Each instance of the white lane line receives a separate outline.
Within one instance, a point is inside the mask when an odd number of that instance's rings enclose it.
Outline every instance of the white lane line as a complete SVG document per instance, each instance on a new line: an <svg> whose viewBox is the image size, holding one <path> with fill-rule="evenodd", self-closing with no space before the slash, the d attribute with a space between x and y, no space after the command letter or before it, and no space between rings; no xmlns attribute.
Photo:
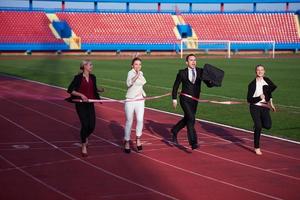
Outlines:
<svg viewBox="0 0 300 200"><path fill-rule="evenodd" d="M80 159L77 160L87 165L107 174L116 178L140 187L144 189L160 195L174 200L178 200L178 198L172 196L164 193L160 192L159 191L143 185L131 180L124 177L118 175L102 168L84 160ZM15 122L7 118L1 114L0 113L0 117L8 121L16 126L21 129L35 137L46 143L56 149L75 159L80 158L72 154L60 148L49 142L45 139L39 136L32 132ZM79 130L80 129L72 125L69 125L69 126L74 128L77 130ZM26 172L28 174L33 177L33 176ZM25 172L24 170L20 169L21 170ZM68 124L66 123L62 122L65 124Z"/></svg>
<svg viewBox="0 0 300 200"><path fill-rule="evenodd" d="M244 163L226 158L209 153L202 151L197 150L195 151L204 154L220 159L236 164L256 169L256 170L260 170L265 172L274 174L289 178L296 180L300 180L300 178L292 176L291 176L277 172L269 171L259 167L249 164ZM72 125L66 123L62 121L45 114L28 107L18 103L12 101L12 103L14 103L20 106L37 113L41 115L51 119L55 121L57 121L67 126L69 126L77 129L78 131L79 129L79 128ZM60 105L55 103L52 103L50 104L59 105L59 107L75 112L74 109L71 109L65 106ZM145 133L148 135L161 140L165 138L163 138L150 134ZM96 117L96 118L105 122L110 123L110 121L99 117ZM12 100L8 100L6 101L10 101ZM187 146L186 148L188 148Z"/></svg>
<svg viewBox="0 0 300 200"><path fill-rule="evenodd" d="M149 159L162 164L176 169L193 175L197 176L213 181L227 185L232 187L253 193L259 195L270 198L271 199L282 200L284 199L280 198L264 193L259 192L254 190L249 189L244 187L229 183L230 182L223 181L219 179L208 176L201 174L200 173L185 169L157 159L151 157L144 154L139 154L141 153L133 152L136 153L138 155ZM117 147L121 147L119 145L103 138L98 136L96 136L97 138L102 139L107 142Z"/></svg>
<svg viewBox="0 0 300 200"><path fill-rule="evenodd" d="M282 154L268 150L264 149L264 153L265 152L279 156L286 158L287 158L300 161L300 158L295 157ZM296 144L300 144L300 142L292 141L280 138L274 137L276 136L265 135L268 138L277 139L281 141L291 142ZM181 117L183 117L183 116L178 114L166 112L167 111L162 111L150 108L147 109L152 110L164 113ZM202 132L201 134L205 135L209 137L214 138L221 140L228 141L230 142L230 140L227 140L220 137L210 135ZM122 111L115 109L111 107L107 107L100 105L101 107L106 109L113 110L116 112L124 113ZM241 131L245 132L245 130L237 128L224 125L224 127ZM208 123L214 124L218 126L221 125L216 123L205 121L206 120L195 119L198 121L202 121ZM247 145L244 144L242 145L251 149L254 147ZM253 132L249 131L246 132L253 134ZM144 119L148 119L150 118L146 118ZM154 119L153 121L155 121ZM265 134L261 134L263 135Z"/></svg>
<svg viewBox="0 0 300 200"><path fill-rule="evenodd" d="M53 165L63 163L74 161L79 160L77 159L63 159L65 160L61 160L49 162L43 162L37 163L30 165L16 166L3 169L0 169L0 173L3 172L15 170L22 169L37 167L45 166L49 165Z"/></svg>
<svg viewBox="0 0 300 200"><path fill-rule="evenodd" d="M57 160L59 161L46 162L36 163L31 165L27 165L19 166L17 167L23 169L29 168L38 167L49 165L54 165L56 164L69 162L79 160L79 158L72 158L74 159ZM92 155L85 159L91 160L92 159L98 158L111 157L123 154L123 152L115 152L117 153L112 153L101 155ZM149 152L160 151L169 149L169 147L162 147L164 148L146 149L142 151L144 152ZM17 168L15 167L10 167L6 168L0 169L0 173L3 172L15 170L17 170ZM110 145L112 144L108 144L112 147L114 147Z"/></svg>
<svg viewBox="0 0 300 200"><path fill-rule="evenodd" d="M217 182L231 186L239 189L253 193L264 196L269 198L278 200L282 200L283 199L274 196L263 193L253 190L246 188L233 184L214 178L189 170L164 162L142 154L134 152L135 153L140 156L150 159L157 162L174 168L188 173L192 174ZM66 125L70 127L72 127L78 130L79 130L79 128L67 123L52 117L48 115L35 110L30 108L26 106L20 105L20 106L30 110L48 118L56 121ZM94 134L93 136L106 142L111 144L116 147L120 148L121 146L111 141L98 136ZM263 170L263 171L276 174L279 175L281 173L275 173L271 171ZM283 175L283 176L291 178L295 178L294 177ZM244 165L247 166L251 167L251 165ZM261 168L256 167L255 168L259 169ZM17 104L19 103L14 103Z"/></svg>
<svg viewBox="0 0 300 200"><path fill-rule="evenodd" d="M259 167L248 164L247 164L237 161L229 159L219 156L209 153L197 150L196 152L198 152L204 154L227 161L237 164L252 168L271 173L286 177L298 180L300 180L300 178L295 177L284 174L277 172L269 171ZM8 101L12 101L11 102L23 107L24 107L34 112L36 112L42 115L44 114L40 112L27 107L13 101L5 99ZM50 103L51 104L57 105L62 108L67 108L68 110L72 110L73 113L74 111L74 110L69 108L65 106L60 105L46 100L46 102ZM102 118L97 117L97 119L99 119L108 123L110 123L111 122ZM148 134L152 137L153 137L160 139L164 139L159 137L158 137L151 134ZM53 120L57 120L55 118L48 116L49 117ZM265 152L267 152L266 150Z"/></svg>
<svg viewBox="0 0 300 200"><path fill-rule="evenodd" d="M66 88L65 88L58 86L48 84L37 81L35 81L18 77L9 75L2 75L0 76L7 77L14 79L21 80L26 82L35 83L41 85L66 91ZM232 126L214 122L206 120L198 119L198 118L195 120L199 121L206 122L206 123L215 125L240 131L247 133L251 133L253 132L245 129L239 128ZM275 136L264 134L260 134L265 137L283 141L296 144L300 144L300 142L289 139L282 138ZM166 113L171 115L183 117L182 115L165 111L160 110L152 108L145 107L146 109L153 110L157 112ZM102 97L106 99L112 99L110 98ZM296 108L300 108L300 107L298 107Z"/></svg>
<svg viewBox="0 0 300 200"><path fill-rule="evenodd" d="M74 200L76 199L59 190L46 183L39 179L22 169L17 166L13 163L6 159L4 156L0 155L0 158L7 162L8 163L21 172L32 179L39 183L43 185L47 188L67 198L68 199ZM6 118L0 114L0 118L1 117L5 119L8 119Z"/></svg>
<svg viewBox="0 0 300 200"><path fill-rule="evenodd" d="M282 157L291 159L300 161L300 158L295 157L283 154L282 154L265 149L264 148L264 152L265 152L276 155ZM73 111L75 111L74 110L68 107L60 105L60 104L55 103L45 100L47 103L55 105L59 107ZM174 115L179 117L183 117L182 115L171 113L154 109L148 108L149 110L153 110L155 111L164 113ZM123 113L123 112L117 109L114 109L110 107L109 108L104 106L99 105L102 107L100 108L104 108L108 109L113 110L116 112L118 112ZM236 130L245 132L245 130L228 126L226 124L227 128L228 128ZM273 138L273 136L270 136L270 138L282 141L285 141L285 139L277 138ZM108 123L110 123L111 122L102 118L96 117L99 119L104 121ZM253 147L248 145L243 144L243 146L247 147L251 149ZM229 141L231 140L228 140L216 137L217 138L221 140ZM211 137L215 137L208 134L205 134L206 136ZM197 121L202 121L206 122L208 121L202 120L197 119ZM214 124L218 126L220 125L218 124ZM248 133L253 133L249 131L248 131ZM296 141L292 141L293 144ZM288 140L287 142L292 142ZM268 134L267 137L269 137ZM297 142L296 142L297 144L299 143ZM149 118L144 118L147 119ZM211 123L212 125L212 122Z"/></svg>
<svg viewBox="0 0 300 200"><path fill-rule="evenodd" d="M245 101L245 99L235 98L237 97L232 97L221 95L212 94L204 93L200 93L203 95L208 96L221 98L226 99L236 100L241 101ZM152 85L148 83L147 86L148 87L150 87L162 89L169 91L172 91L172 88L161 86ZM107 81L122 83L124 86L125 80L124 81L114 80L115 79L101 78L100 76L100 79ZM300 109L300 107L299 106L295 106L280 104L276 104L279 106L289 108ZM115 87L114 89L120 89ZM125 91L127 91L126 89Z"/></svg>
<svg viewBox="0 0 300 200"><path fill-rule="evenodd" d="M283 154L282 154L265 149L264 148L264 152L265 152L279 156L286 158L287 158L300 161L300 158L295 157ZM205 135L209 137L214 138L225 141L230 142L230 140L227 140L220 137L210 135L202 132L203 133L199 132L203 135ZM182 115L171 113L154 109L150 108L147 109L152 110L164 113L177 116L179 117L183 117ZM111 107L107 107L100 105L101 107L109 110L113 110L116 112L118 112L123 113L123 112L117 109L115 109ZM273 136L265 135L268 137L274 139L278 139L282 141L285 141L285 139L277 138ZM243 146L247 147L251 149L254 147L244 144L241 146ZM226 127L228 128L235 129L239 129L239 131L243 131L243 129L236 128L232 127ZM202 120L197 119L197 121L201 121L206 122L208 121ZM298 142L294 142L294 141L291 143L297 143L298 145ZM48 103L52 104L51 102L47 101ZM53 103L53 104L58 105L60 104ZM220 125L218 124L214 124L218 126ZM248 131L248 133L253 133L249 131ZM144 117L146 118L144 119L150 119L148 118ZM286 142L290 142L292 141L288 141ZM154 119L153 121L155 121Z"/></svg>

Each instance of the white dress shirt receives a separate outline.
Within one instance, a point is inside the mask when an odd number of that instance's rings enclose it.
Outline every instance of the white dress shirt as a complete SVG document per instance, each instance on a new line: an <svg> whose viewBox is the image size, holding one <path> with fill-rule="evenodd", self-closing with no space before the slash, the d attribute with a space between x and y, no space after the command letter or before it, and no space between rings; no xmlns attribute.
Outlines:
<svg viewBox="0 0 300 200"><path fill-rule="evenodd" d="M262 95L263 93L263 87L264 85L268 85L264 79L260 79L262 80L256 80L256 89L253 95L253 97L258 97ZM261 103L266 103L265 99L262 99L262 100L255 104L256 105L261 105Z"/></svg>
<svg viewBox="0 0 300 200"><path fill-rule="evenodd" d="M195 81L197 77L197 73L196 68L191 69L193 68L188 67L188 77L191 83L192 82L193 84L193 69L194 71L195 75L195 79L194 79Z"/></svg>
<svg viewBox="0 0 300 200"><path fill-rule="evenodd" d="M137 72L133 69L128 72L127 81L126 81L128 89L126 94L126 98L129 99L145 97L146 95L146 94L143 89L143 85L146 83L146 79L144 78L143 73L142 71L139 72L139 76L133 83L133 79L137 74Z"/></svg>

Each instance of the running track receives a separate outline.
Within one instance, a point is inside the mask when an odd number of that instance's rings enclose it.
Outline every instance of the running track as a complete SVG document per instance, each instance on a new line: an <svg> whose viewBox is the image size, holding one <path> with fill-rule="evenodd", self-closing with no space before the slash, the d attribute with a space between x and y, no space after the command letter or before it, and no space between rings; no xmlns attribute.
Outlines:
<svg viewBox="0 0 300 200"><path fill-rule="evenodd" d="M267 137L261 137L263 156L256 156L252 151L252 135L248 133L234 129L197 121L196 126L200 143L200 149L192 151L188 147L186 139L186 130L181 131L179 138L182 147L177 147L167 142L170 138L170 127L179 120L179 116L150 109L145 109L145 123L143 139L144 143L144 151L140 153L133 152L128 155L121 150L124 120L123 104L119 103L96 104L97 120L96 130L90 139L89 158L80 157L79 136L79 122L73 105L60 100L67 96L65 90L37 83L0 75L0 125L1 129L0 146L0 199L6 200L15 199L41 199L46 200L75 199L94 200L98 199L113 200L129 200L140 199L147 200L180 199L184 200L227 199L259 200L264 199L300 199L300 145L289 142Z"/></svg>

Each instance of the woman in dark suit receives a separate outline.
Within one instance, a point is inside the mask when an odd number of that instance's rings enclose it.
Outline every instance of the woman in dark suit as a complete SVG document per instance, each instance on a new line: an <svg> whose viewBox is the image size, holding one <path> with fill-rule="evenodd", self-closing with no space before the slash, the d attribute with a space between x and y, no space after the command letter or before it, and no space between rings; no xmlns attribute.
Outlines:
<svg viewBox="0 0 300 200"><path fill-rule="evenodd" d="M82 146L81 152L84 157L88 155L87 152L88 136L94 131L95 125L95 111L93 103L88 102L88 99L100 99L98 92L102 92L104 90L98 90L97 88L96 79L95 75L91 74L93 67L91 60L85 60L81 62L80 67L81 72L79 74L75 75L73 80L69 86L67 91L71 94L70 100L76 99L80 99L84 102L80 102L75 103L75 107L81 123L81 129L80 133Z"/></svg>
<svg viewBox="0 0 300 200"><path fill-rule="evenodd" d="M260 137L262 128L270 129L272 124L270 113L270 109L276 111L272 101L272 93L277 87L269 78L265 77L265 70L263 65L257 65L255 69L256 73L256 77L248 86L247 100L250 105L250 113L252 117L254 124L254 150L257 155L262 155L260 148Z"/></svg>

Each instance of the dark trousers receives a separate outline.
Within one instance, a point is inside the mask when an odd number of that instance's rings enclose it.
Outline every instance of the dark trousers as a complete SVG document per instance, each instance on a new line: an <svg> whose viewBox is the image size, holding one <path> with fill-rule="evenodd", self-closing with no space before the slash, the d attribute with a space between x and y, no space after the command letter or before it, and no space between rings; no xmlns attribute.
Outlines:
<svg viewBox="0 0 300 200"><path fill-rule="evenodd" d="M271 128L272 124L270 113L270 110L267 108L259 106L254 105L250 105L250 111L254 124L254 146L255 148L259 148L260 146L260 137L262 129L262 128L269 129Z"/></svg>
<svg viewBox="0 0 300 200"><path fill-rule="evenodd" d="M187 97L181 96L180 97L180 104L184 112L184 118L183 118L172 128L172 132L175 134L177 134L180 130L186 126L187 127L187 131L188 139L190 145L198 144L196 131L194 127L195 123L195 116L197 109L198 102Z"/></svg>
<svg viewBox="0 0 300 200"><path fill-rule="evenodd" d="M75 105L77 113L79 117L81 124L81 132L80 130L81 142L84 143L85 143L90 134L94 131L95 127L95 113L94 104L92 103L76 103Z"/></svg>

